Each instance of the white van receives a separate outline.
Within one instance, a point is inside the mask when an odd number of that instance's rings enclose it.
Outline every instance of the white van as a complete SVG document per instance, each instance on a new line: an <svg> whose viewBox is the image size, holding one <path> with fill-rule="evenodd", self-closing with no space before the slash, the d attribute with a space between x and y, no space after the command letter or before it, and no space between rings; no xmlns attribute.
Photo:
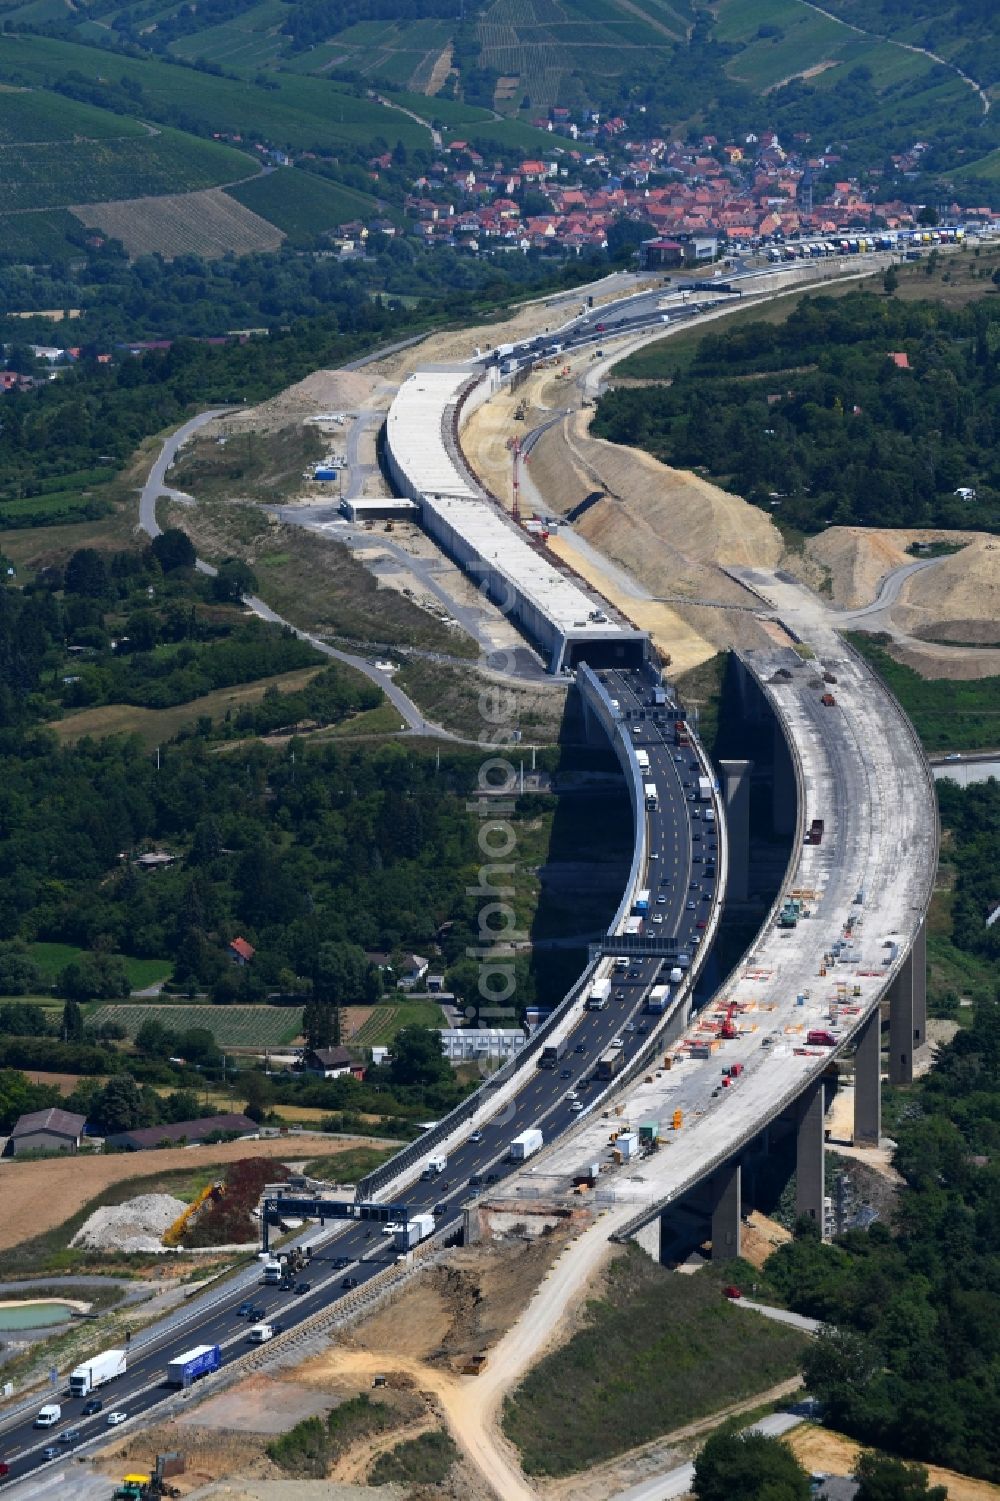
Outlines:
<svg viewBox="0 0 1000 1501"><path fill-rule="evenodd" d="M44 1405L40 1410L34 1422L34 1428L50 1428L56 1425L61 1419L61 1405L53 1403Z"/></svg>
<svg viewBox="0 0 1000 1501"><path fill-rule="evenodd" d="M273 1338L274 1332L272 1325L265 1323L260 1323L251 1327L248 1337L250 1341L255 1344L262 1344L269 1341Z"/></svg>

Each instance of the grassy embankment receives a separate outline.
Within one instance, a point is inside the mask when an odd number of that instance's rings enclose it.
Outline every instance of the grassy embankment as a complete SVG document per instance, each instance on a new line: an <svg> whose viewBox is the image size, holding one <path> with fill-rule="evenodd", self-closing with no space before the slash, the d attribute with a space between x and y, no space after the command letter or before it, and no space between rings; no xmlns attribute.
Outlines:
<svg viewBox="0 0 1000 1501"><path fill-rule="evenodd" d="M610 1264L605 1291L587 1304L578 1329L567 1343L541 1360L506 1401L503 1418L504 1433L517 1445L527 1474L556 1476L575 1473L792 1377L798 1371L807 1338L797 1331L733 1306L721 1296L720 1274L710 1268L684 1279L658 1266L634 1246Z"/></svg>

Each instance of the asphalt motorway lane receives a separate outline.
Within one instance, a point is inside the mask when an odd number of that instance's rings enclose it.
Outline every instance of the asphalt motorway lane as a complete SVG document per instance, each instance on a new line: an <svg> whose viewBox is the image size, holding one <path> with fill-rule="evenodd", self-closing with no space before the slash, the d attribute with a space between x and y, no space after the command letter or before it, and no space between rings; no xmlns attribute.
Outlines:
<svg viewBox="0 0 1000 1501"><path fill-rule="evenodd" d="M34 1430L35 1407L5 1428L0 1417L0 1458L11 1467L0 1488L46 1466L62 1464L75 1450L107 1434L107 1412L120 1409L134 1419L177 1393L165 1383L167 1362L199 1344L220 1344L224 1367L249 1352L249 1319L238 1317L238 1305L247 1300L264 1312L259 1321L280 1322L286 1332L339 1300L345 1294L344 1278L356 1279L360 1286L396 1260L396 1250L377 1222L331 1222L325 1235L310 1237L317 1245L310 1268L295 1280L309 1282L309 1291L300 1296L258 1284L248 1292L245 1280L235 1283L230 1294L214 1292L209 1306L194 1305L183 1328L172 1326L135 1350L125 1377L99 1390L105 1410L91 1418L82 1418L83 1402L55 1389L48 1399L62 1404L62 1419L54 1429ZM643 1016L647 994L660 975L661 959L642 955L631 962L629 974L615 974L611 1001L603 1010L583 1010L569 1037L566 1053L552 1069L526 1065L520 1092L451 1153L445 1171L430 1181L419 1179L405 1191L405 1213L435 1212L439 1227L460 1227L462 1207L522 1165L507 1161L510 1139L529 1126L540 1126L548 1143L569 1127L605 1087L594 1079L597 1060L619 1034L626 1064L646 1042L648 1024ZM646 711L655 680L645 671L605 673L608 690L630 714L645 713L636 742L646 747L659 790L659 808L647 815L649 848L659 855L650 865L649 888L666 894L661 931L667 936L675 926L679 944L689 944L701 911L688 911L695 806L682 782L691 778L692 751L685 749L681 763L668 741L666 724L657 726ZM76 1445L60 1446L59 1433L71 1426L81 1431ZM60 1457L46 1462L43 1449L58 1444Z"/></svg>

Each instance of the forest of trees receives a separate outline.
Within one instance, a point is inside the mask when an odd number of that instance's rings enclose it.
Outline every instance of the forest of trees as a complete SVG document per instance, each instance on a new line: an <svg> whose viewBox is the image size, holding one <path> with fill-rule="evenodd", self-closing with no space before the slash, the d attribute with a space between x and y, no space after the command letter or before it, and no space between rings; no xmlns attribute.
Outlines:
<svg viewBox="0 0 1000 1501"><path fill-rule="evenodd" d="M1000 529L1000 304L983 299L961 309L859 293L839 299L806 297L782 323L751 322L701 339L687 367L665 347L664 364L673 377L669 386L612 390L600 402L593 430L602 437L644 448L677 467L704 467L714 479L774 515L778 524L814 533L829 525L932 526ZM978 500L970 504L953 494L959 486L975 488ZM890 356L903 353L908 368L901 368Z"/></svg>
<svg viewBox="0 0 1000 1501"><path fill-rule="evenodd" d="M936 1067L908 1092L892 1132L898 1143L893 1161L905 1180L894 1229L877 1222L868 1232L854 1231L825 1247L806 1226L797 1239L776 1251L766 1264L766 1274L792 1308L828 1322L831 1327L812 1345L805 1366L807 1384L823 1403L825 1420L862 1441L910 1458L937 1463L996 1482L1000 1477L1000 1324L997 1319L997 1270L1000 1253L1000 1001L993 999L977 1006L973 1024L940 1049Z"/></svg>

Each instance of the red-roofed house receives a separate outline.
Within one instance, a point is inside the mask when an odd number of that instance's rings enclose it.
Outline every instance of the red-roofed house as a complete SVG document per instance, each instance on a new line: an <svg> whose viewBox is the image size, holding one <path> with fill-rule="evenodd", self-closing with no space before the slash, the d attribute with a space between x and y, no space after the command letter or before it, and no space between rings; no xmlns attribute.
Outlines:
<svg viewBox="0 0 1000 1501"><path fill-rule="evenodd" d="M909 364L908 356L906 352L890 352L888 357L891 359L896 367L903 370L908 370L911 368Z"/></svg>
<svg viewBox="0 0 1000 1501"><path fill-rule="evenodd" d="M244 967L251 963L255 954L255 949L248 941L241 937L236 937L228 946L231 959L240 967Z"/></svg>

